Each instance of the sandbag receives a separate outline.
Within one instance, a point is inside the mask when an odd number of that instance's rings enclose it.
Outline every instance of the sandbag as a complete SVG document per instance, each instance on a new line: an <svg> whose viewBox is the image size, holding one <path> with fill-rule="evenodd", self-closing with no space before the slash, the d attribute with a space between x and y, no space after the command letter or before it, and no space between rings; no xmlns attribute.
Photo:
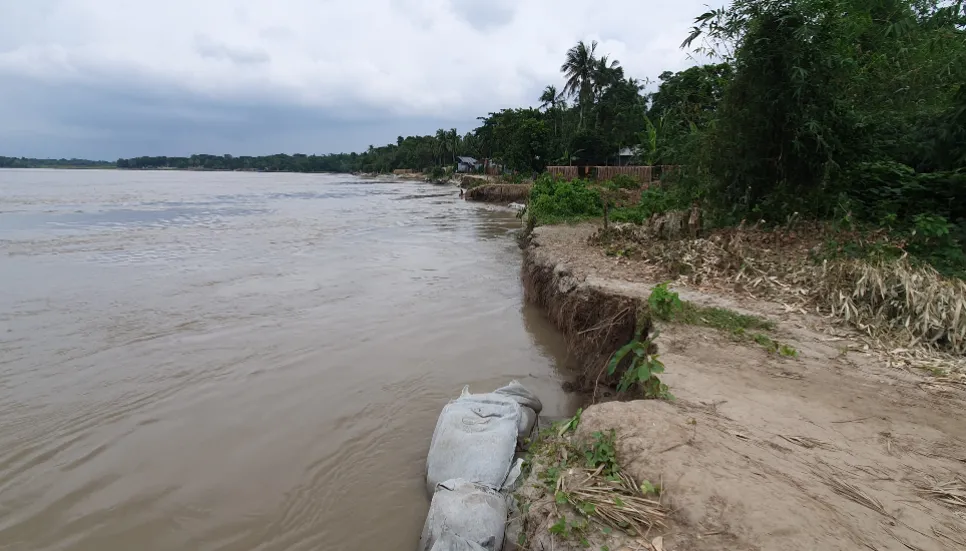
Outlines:
<svg viewBox="0 0 966 551"><path fill-rule="evenodd" d="M522 406L530 408L538 415L542 410L542 404L538 397L517 381L513 380L509 384L494 391L494 394L505 396L512 399Z"/></svg>
<svg viewBox="0 0 966 551"><path fill-rule="evenodd" d="M528 407L521 407L521 411L520 420L518 424L518 447L522 450L526 450L534 434L534 430L538 419L536 412Z"/></svg>
<svg viewBox="0 0 966 551"><path fill-rule="evenodd" d="M486 551L484 548L473 542L467 540L446 530L441 537L437 539L430 551Z"/></svg>
<svg viewBox="0 0 966 551"><path fill-rule="evenodd" d="M474 549L474 547L453 547L462 539L487 551L501 551L503 546L505 526L508 510L506 499L502 494L490 488L461 479L444 481L436 487L417 551L444 551ZM440 547L442 541L449 542L450 547ZM448 537L447 533L454 537Z"/></svg>
<svg viewBox="0 0 966 551"><path fill-rule="evenodd" d="M513 399L494 393L472 395L465 387L461 396L443 408L431 441L427 462L427 488L430 494L434 493L438 484L451 479L462 479L497 490L502 487L510 470L518 439L521 421L521 406Z"/></svg>
<svg viewBox="0 0 966 551"><path fill-rule="evenodd" d="M503 495L509 495L518 490L522 485L524 480L522 474L523 474L524 458L520 457L515 460L508 474L507 479L500 491Z"/></svg>

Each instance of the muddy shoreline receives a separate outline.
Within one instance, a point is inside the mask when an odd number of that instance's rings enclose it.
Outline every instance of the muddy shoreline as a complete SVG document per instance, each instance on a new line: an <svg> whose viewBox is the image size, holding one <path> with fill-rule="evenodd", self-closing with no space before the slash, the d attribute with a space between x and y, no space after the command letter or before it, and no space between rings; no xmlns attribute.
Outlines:
<svg viewBox="0 0 966 551"><path fill-rule="evenodd" d="M848 550L862 548L884 550L920 549L924 551L954 549L966 542L966 510L939 499L943 483L959 489L966 470L966 426L958 420L965 402L961 392L934 388L926 377L882 364L878 357L855 346L847 331L829 328L826 320L782 309L781 305L681 288L681 297L691 301L756 314L775 322L774 335L796 350L796 358L784 357L707 327L661 323L659 345L674 400L609 401L586 408L576 438L615 430L617 459L625 472L637 480L662 481L664 501L671 513L667 527L648 534L646 545L659 535L666 551L734 549ZM587 225L538 227L525 243L521 274L527 300L539 306L564 335L571 357L579 361L578 386L592 389L609 356L633 335L638 312L656 281L642 281L634 262L610 257L586 241L596 228ZM584 543L618 549L642 540L590 528L571 538L549 529L573 511L556 504L533 472L521 494L527 540L524 549L581 549Z"/></svg>

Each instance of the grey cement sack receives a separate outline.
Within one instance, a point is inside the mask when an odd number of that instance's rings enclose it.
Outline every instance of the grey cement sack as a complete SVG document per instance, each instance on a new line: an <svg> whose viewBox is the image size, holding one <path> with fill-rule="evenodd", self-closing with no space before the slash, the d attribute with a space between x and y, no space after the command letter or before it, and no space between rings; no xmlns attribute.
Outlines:
<svg viewBox="0 0 966 551"><path fill-rule="evenodd" d="M507 397L517 402L521 407L521 418L518 427L518 445L520 449L524 449L527 445L527 441L532 438L539 414L542 410L542 404L537 397L517 381L511 381L508 385L496 390L493 394Z"/></svg>
<svg viewBox="0 0 966 551"><path fill-rule="evenodd" d="M430 551L486 551L486 549L473 542L467 540L450 532L446 531L434 544Z"/></svg>
<svg viewBox="0 0 966 551"><path fill-rule="evenodd" d="M538 397L521 384L514 380L507 385L494 391L494 394L505 396L514 400L522 406L530 408L538 415L542 410L542 404Z"/></svg>
<svg viewBox="0 0 966 551"><path fill-rule="evenodd" d="M430 494L434 493L438 484L451 479L462 479L498 490L502 488L507 479L518 443L529 437L536 422L537 413L543 408L540 400L514 380L509 385L491 393L472 395L466 386L460 397L446 405L440 415L433 435L427 460L427 488Z"/></svg>
<svg viewBox="0 0 966 551"><path fill-rule="evenodd" d="M505 526L507 520L508 506L505 496L490 488L460 479L446 481L438 485L434 494L417 551L501 551L503 546Z"/></svg>

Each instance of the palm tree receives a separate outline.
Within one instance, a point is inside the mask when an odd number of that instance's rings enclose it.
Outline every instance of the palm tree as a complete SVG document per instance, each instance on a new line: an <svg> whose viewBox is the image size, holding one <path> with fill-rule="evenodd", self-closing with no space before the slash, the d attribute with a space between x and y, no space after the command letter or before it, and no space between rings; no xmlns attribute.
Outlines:
<svg viewBox="0 0 966 551"><path fill-rule="evenodd" d="M568 50L565 63L561 67L561 71L567 79L564 89L564 94L570 96L576 96L580 106L580 124L582 124L585 103L590 99L593 92L593 80L598 64L595 54L598 43L594 40L589 47L584 41L579 41L575 46Z"/></svg>
<svg viewBox="0 0 966 551"><path fill-rule="evenodd" d="M452 151L452 161L455 166L456 162L456 153L459 146L460 137L456 128L452 128L448 131L447 136L449 142L452 146L451 153Z"/></svg>
<svg viewBox="0 0 966 551"><path fill-rule="evenodd" d="M623 76L623 69L621 68L618 60L610 61L607 54L598 59L594 68L592 77L595 99L599 101L606 88L618 82Z"/></svg>
<svg viewBox="0 0 966 551"><path fill-rule="evenodd" d="M600 118L600 108L605 92L624 78L623 71L617 60L609 61L609 56L605 55L596 60L592 78L593 79L592 86L594 100L597 104L598 108L595 112L595 128L598 126Z"/></svg>
<svg viewBox="0 0 966 551"><path fill-rule="evenodd" d="M539 98L541 102L540 108L551 110L555 109L558 103L562 98L562 94L558 94L556 87L552 85L548 85L544 90Z"/></svg>
<svg viewBox="0 0 966 551"><path fill-rule="evenodd" d="M443 159L447 146L448 132L443 129L438 129L435 135L435 143L437 162L440 167L443 163Z"/></svg>
<svg viewBox="0 0 966 551"><path fill-rule="evenodd" d="M551 114L554 122L554 137L557 133L558 105L563 99L563 94L558 93L556 87L552 85L548 85L542 93L539 99L542 102L540 107L547 110L547 112Z"/></svg>

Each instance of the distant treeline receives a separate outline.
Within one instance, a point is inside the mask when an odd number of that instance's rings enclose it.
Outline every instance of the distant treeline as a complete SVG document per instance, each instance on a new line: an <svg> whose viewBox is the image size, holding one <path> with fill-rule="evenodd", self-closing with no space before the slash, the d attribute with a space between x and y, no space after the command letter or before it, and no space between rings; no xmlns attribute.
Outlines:
<svg viewBox="0 0 966 551"><path fill-rule="evenodd" d="M359 153L341 153L337 154L315 155L296 154L292 155L282 154L263 156L242 156L197 154L187 157L146 156L117 160L116 167L122 169L169 169L192 170L266 171L271 172L350 172L358 169Z"/></svg>
<svg viewBox="0 0 966 551"><path fill-rule="evenodd" d="M74 158L68 159L46 159L19 157L6 157L0 156L0 168L113 168L116 163L108 161L98 161Z"/></svg>

